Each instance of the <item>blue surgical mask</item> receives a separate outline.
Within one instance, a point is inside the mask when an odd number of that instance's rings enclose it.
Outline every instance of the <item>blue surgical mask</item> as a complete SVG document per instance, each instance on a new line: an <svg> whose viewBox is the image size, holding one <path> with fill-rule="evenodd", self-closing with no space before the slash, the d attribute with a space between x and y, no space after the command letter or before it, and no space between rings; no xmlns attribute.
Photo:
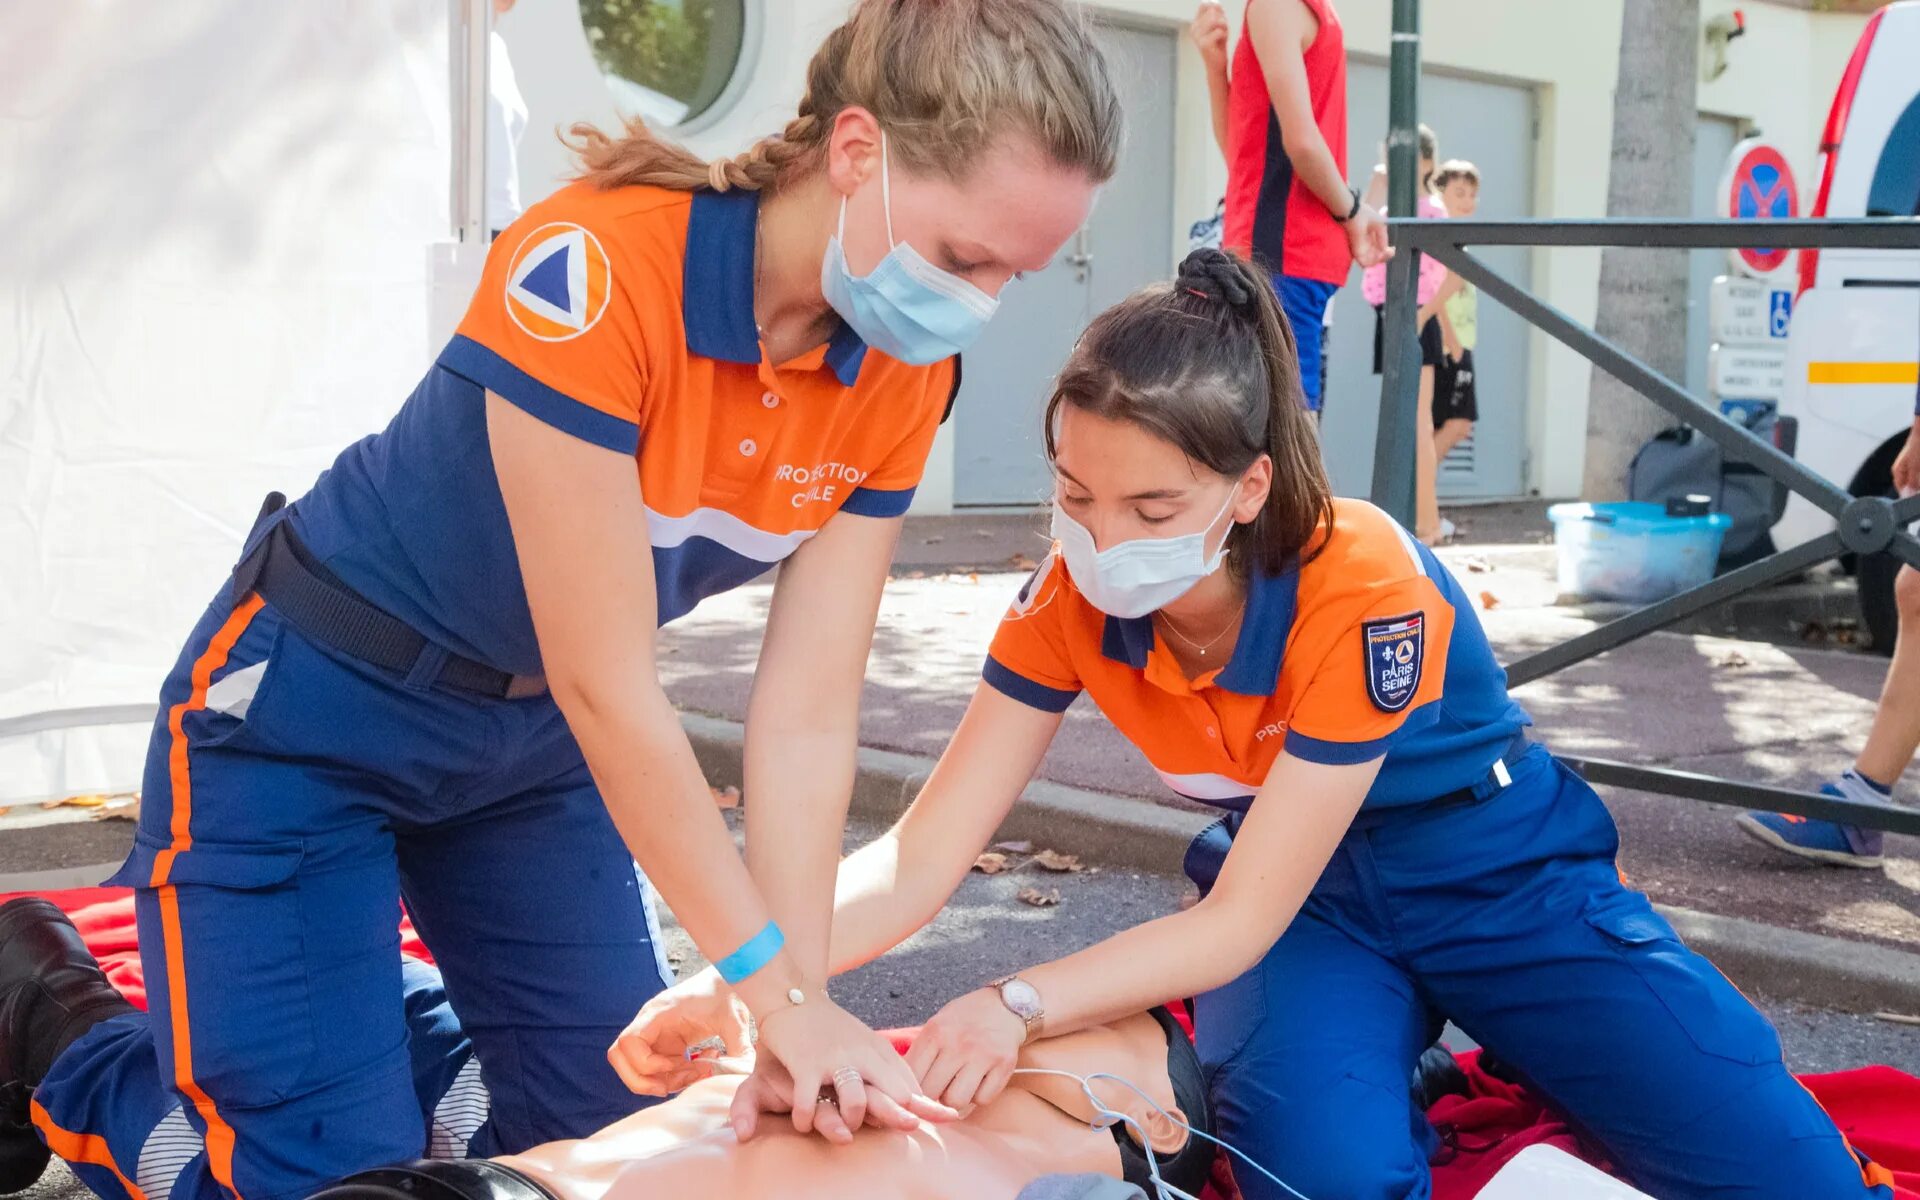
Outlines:
<svg viewBox="0 0 1920 1200"><path fill-rule="evenodd" d="M1206 544L1215 525L1228 513L1238 492L1236 487L1206 527L1193 533L1165 538L1138 538L1097 551L1093 534L1055 503L1052 531L1077 591L1099 611L1125 620L1145 616L1180 598L1219 567L1227 552L1225 536L1210 556Z"/></svg>
<svg viewBox="0 0 1920 1200"><path fill-rule="evenodd" d="M848 199L843 196L837 231L830 240L822 264L821 282L824 298L868 345L906 364L927 365L955 355L973 344L997 309L998 301L967 281L931 264L909 245L895 240L891 220L890 180L886 138L883 131L881 184L889 252L866 277L854 276L847 264L843 244Z"/></svg>

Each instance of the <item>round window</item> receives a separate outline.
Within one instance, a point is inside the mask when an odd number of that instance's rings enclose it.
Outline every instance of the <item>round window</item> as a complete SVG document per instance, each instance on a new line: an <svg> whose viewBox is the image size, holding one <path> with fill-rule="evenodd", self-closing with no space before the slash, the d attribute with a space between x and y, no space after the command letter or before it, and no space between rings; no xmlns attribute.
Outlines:
<svg viewBox="0 0 1920 1200"><path fill-rule="evenodd" d="M747 0L580 0L581 21L592 53L611 90L617 107L630 116L640 116L656 128L683 125L708 112L722 96L740 66L745 38Z"/></svg>

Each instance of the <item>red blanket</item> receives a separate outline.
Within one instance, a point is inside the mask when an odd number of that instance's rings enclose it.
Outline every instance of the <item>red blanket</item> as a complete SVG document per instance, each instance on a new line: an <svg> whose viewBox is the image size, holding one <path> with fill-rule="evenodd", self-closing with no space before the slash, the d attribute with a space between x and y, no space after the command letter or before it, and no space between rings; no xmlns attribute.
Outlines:
<svg viewBox="0 0 1920 1200"><path fill-rule="evenodd" d="M101 887L37 893L67 914L108 977L132 1005L144 1011L149 1005L139 953L131 889ZM403 913L397 916L403 955L431 962L431 956ZM0 903L16 898L16 894L2 894Z"/></svg>
<svg viewBox="0 0 1920 1200"><path fill-rule="evenodd" d="M1502 1167L1528 1145L1546 1143L1593 1161L1595 1157L1560 1117L1525 1088L1499 1080L1482 1070L1477 1052L1459 1057L1470 1084L1470 1096L1442 1098L1428 1113L1448 1144L1433 1168L1433 1200L1471 1200ZM1882 1065L1850 1071L1801 1078L1857 1149L1892 1174L1898 1200L1920 1200L1920 1079ZM95 888L43 893L69 915L112 982L138 1007L146 1008L146 992L138 951L131 893L125 889ZM1237 1200L1225 1154L1202 1200ZM431 962L429 954L402 913L399 918L403 954ZM893 1033L897 1045L909 1045L914 1030ZM1176 1005L1176 1019L1191 1032L1187 1014Z"/></svg>

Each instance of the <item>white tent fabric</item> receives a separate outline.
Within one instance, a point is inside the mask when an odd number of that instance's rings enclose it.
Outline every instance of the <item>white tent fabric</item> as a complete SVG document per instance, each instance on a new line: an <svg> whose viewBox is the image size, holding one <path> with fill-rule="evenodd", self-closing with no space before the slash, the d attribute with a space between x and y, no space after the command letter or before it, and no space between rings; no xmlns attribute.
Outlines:
<svg viewBox="0 0 1920 1200"><path fill-rule="evenodd" d="M429 245L449 237L449 40L447 0L331 0L324 4L261 4L254 0L174 0L166 4L69 3L0 5L0 404L0 804L137 787L147 738L146 722L77 726L71 710L113 706L151 713L161 681L202 608L220 585L264 493L276 488L297 496L343 446L384 425L429 363Z"/></svg>

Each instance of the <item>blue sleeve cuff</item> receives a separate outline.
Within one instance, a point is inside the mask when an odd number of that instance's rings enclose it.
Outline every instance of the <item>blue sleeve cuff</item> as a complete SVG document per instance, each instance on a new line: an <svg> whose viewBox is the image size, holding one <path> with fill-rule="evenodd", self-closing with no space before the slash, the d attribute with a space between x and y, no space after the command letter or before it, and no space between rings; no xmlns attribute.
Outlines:
<svg viewBox="0 0 1920 1200"><path fill-rule="evenodd" d="M1010 698L1044 712L1063 713L1078 697L1080 691L1056 689L1037 683L1017 673L989 656L983 669L982 676L985 682Z"/></svg>
<svg viewBox="0 0 1920 1200"><path fill-rule="evenodd" d="M535 379L492 350L463 335L456 335L439 357L439 365L494 392L535 418L595 445L629 455L636 453L639 443L638 425L595 409Z"/></svg>
<svg viewBox="0 0 1920 1200"><path fill-rule="evenodd" d="M908 510L916 491L913 487L895 490L890 490L859 487L849 494L841 507L841 511L867 517L888 518L904 515Z"/></svg>
<svg viewBox="0 0 1920 1200"><path fill-rule="evenodd" d="M1435 700L1411 711L1397 729L1383 737L1361 742L1331 741L1311 737L1291 729L1287 732L1284 751L1296 758L1325 765L1350 765L1373 761L1386 755L1398 742L1435 724L1438 719L1440 702Z"/></svg>

